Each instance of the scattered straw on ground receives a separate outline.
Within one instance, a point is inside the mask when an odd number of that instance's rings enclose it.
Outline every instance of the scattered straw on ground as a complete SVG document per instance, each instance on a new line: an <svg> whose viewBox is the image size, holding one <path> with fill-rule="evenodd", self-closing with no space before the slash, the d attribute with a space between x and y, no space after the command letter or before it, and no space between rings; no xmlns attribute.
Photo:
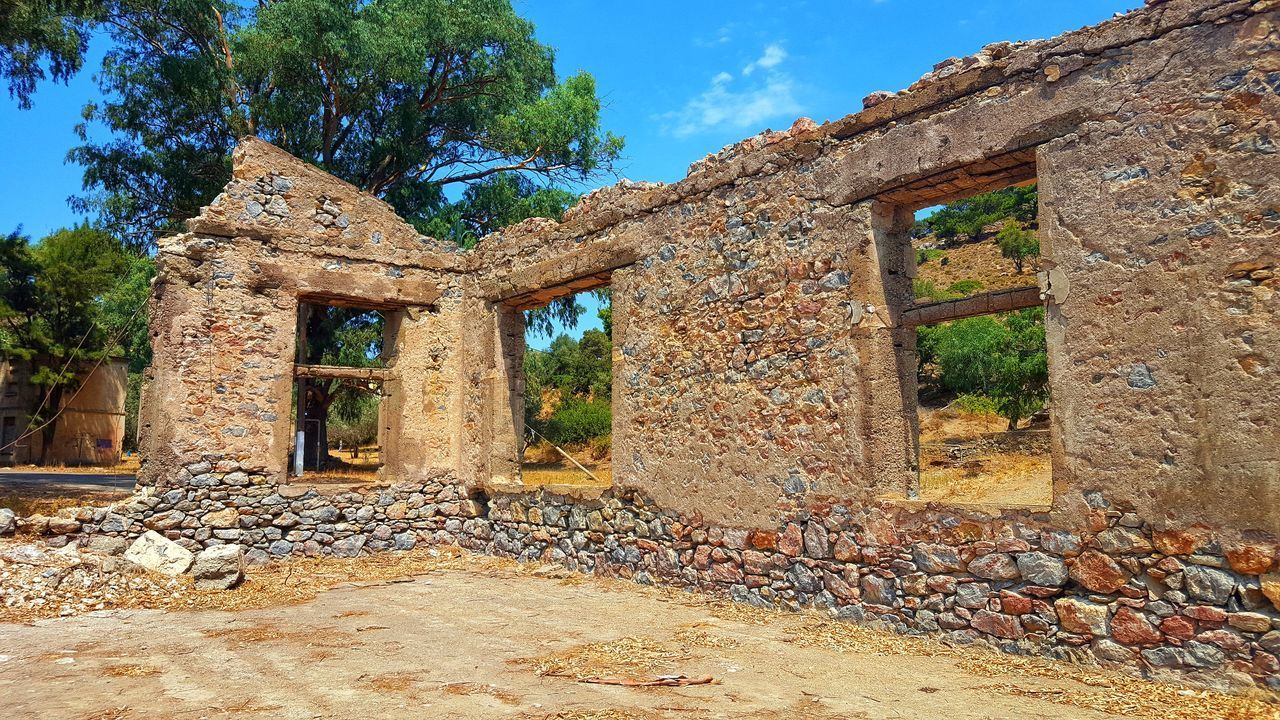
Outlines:
<svg viewBox="0 0 1280 720"><path fill-rule="evenodd" d="M223 610L245 610L302 603L335 586L358 579L360 585L388 582L442 570L467 568L483 575L516 565L514 561L497 558L468 556L459 548L446 546L400 553L383 553L351 559L323 558L298 558L251 568L244 583L234 591L196 590L188 577L170 578L127 565L120 570L104 571L89 563L93 556L83 552L84 562L48 553L48 564L30 565L0 561L0 577L5 577L6 605L0 608L0 622L24 622L100 609ZM51 566L65 570L65 581L47 583L40 576ZM92 597L91 604L80 602L85 596Z"/></svg>
<svg viewBox="0 0 1280 720"><path fill-rule="evenodd" d="M682 645L688 647L717 648L736 648L740 643L735 639L711 630L714 626L707 623L693 623L680 627L673 636L673 640Z"/></svg>
<svg viewBox="0 0 1280 720"><path fill-rule="evenodd" d="M102 674L113 677L142 677L156 675L161 672L158 668L143 665L133 664L110 665L102 670Z"/></svg>
<svg viewBox="0 0 1280 720"><path fill-rule="evenodd" d="M421 678L420 673L408 672L398 672L373 675L362 675L356 680L361 684L385 693L402 693L411 689Z"/></svg>
<svg viewBox="0 0 1280 720"><path fill-rule="evenodd" d="M516 660L512 663L530 666L537 675L579 679L607 676L638 677L654 675L670 670L674 661L683 657L682 653L653 638L630 636L614 640L587 644L539 657Z"/></svg>
<svg viewBox="0 0 1280 720"><path fill-rule="evenodd" d="M843 653L929 657L951 656L956 654L955 650L932 639L897 634L846 622L839 622L811 614L803 614L798 622L792 624L790 634L786 640L800 646L823 648Z"/></svg>
<svg viewBox="0 0 1280 720"><path fill-rule="evenodd" d="M1001 679L999 683L981 687L1001 690L1014 695L1034 697L1060 704L1130 717L1158 720L1204 720L1211 717L1229 720L1280 720L1280 707L1251 698L1150 681L1116 673L1037 658L1015 656L993 652L981 652L962 655L955 665L974 675ZM1066 689L1022 688L1016 685L1018 677L1033 677L1078 683L1087 687Z"/></svg>
<svg viewBox="0 0 1280 720"><path fill-rule="evenodd" d="M461 696L486 695L494 698L507 705L519 705L523 702L520 696L510 691L499 688L492 684L484 684L468 682L452 682L441 685L439 689L446 694Z"/></svg>
<svg viewBox="0 0 1280 720"><path fill-rule="evenodd" d="M129 720L131 716L130 711L128 707L119 707L90 713L90 714L80 716L77 720Z"/></svg>
<svg viewBox="0 0 1280 720"><path fill-rule="evenodd" d="M1253 698L1148 681L1102 669L1003 654L981 647L955 648L930 639L907 637L832 619L816 611L794 613L758 608L670 588L640 586L625 581L581 578L599 591L639 593L655 600L699 609L726 622L780 630L785 641L839 653L945 657L973 676L1000 680L989 687L1016 695L1031 696L1065 705L1152 720L1197 720L1213 718L1232 720L1280 720L1280 708ZM187 590L178 596L142 593L121 598L117 607L241 610L305 602L324 590L360 577L359 585L393 582L414 575L450 570L502 577L523 576L564 581L562 569L538 564L519 565L510 560L473 555L456 548L445 547L402 553L388 553L354 559L298 559L252 569L248 581L235 592ZM666 640L633 636L574 647L547 656L514 661L541 675L580 678L607 676L641 677L669 672L678 662L690 659L694 647L731 647L741 629L703 622L684 625ZM297 632L326 657L357 641L335 628L287 630L264 625L229 627L213 634L229 642L271 642ZM547 715L529 715L530 720L647 720L650 716L630 710L606 709ZM1019 681L1034 678L1061 681L1063 689L1020 686ZM107 673L146 673L145 668L118 666ZM97 716L105 720L127 717L122 709ZM0 608L0 621L14 620L12 608ZM40 617L58 614L56 609L45 608Z"/></svg>
<svg viewBox="0 0 1280 720"><path fill-rule="evenodd" d="M661 716L648 712L643 712L638 710L613 708L615 709L570 710L551 714L529 715L521 715L522 720L653 720Z"/></svg>
<svg viewBox="0 0 1280 720"><path fill-rule="evenodd" d="M0 508L10 508L18 517L28 517L34 515L53 516L64 510L89 506L105 506L132 496L132 490L79 490L56 485L46 488L36 488L0 491Z"/></svg>

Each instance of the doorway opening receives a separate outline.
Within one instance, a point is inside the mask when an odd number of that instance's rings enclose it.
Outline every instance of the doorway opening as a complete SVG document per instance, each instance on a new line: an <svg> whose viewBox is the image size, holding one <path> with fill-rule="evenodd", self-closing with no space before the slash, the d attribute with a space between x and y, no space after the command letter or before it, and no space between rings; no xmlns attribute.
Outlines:
<svg viewBox="0 0 1280 720"><path fill-rule="evenodd" d="M918 210L910 235L914 261L913 302L902 314L903 324L914 329L915 377L914 405L919 474L912 494L922 499L957 504L988 504L1006 506L1046 506L1052 503L1051 421L1045 310L1036 275L1039 268L1038 202L1033 151L1022 157L1008 158L960 174L974 185L958 191L955 180L914 189L916 195L898 200Z"/></svg>
<svg viewBox="0 0 1280 720"><path fill-rule="evenodd" d="M299 303L297 359L295 363L292 414L293 440L289 455L291 482L301 481L320 490L341 491L378 482L383 462L383 401L385 397L389 349L394 348L395 311L385 308L346 304L303 302Z"/></svg>
<svg viewBox="0 0 1280 720"><path fill-rule="evenodd" d="M611 486L612 480L613 343L611 298L607 275L589 289L582 289L541 304L519 306L525 312L525 348L522 363L523 374L524 436L520 460L520 474L524 485Z"/></svg>

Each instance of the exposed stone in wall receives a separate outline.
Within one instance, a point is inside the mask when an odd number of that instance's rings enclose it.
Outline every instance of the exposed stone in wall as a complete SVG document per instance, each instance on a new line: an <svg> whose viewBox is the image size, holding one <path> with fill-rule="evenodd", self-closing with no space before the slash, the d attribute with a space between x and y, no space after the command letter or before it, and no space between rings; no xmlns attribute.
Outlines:
<svg viewBox="0 0 1280 720"><path fill-rule="evenodd" d="M905 633L943 633L955 642L987 642L1009 652L1143 668L1154 677L1176 677L1236 690L1256 683L1280 691L1280 595L1265 593L1270 571L1280 570L1280 553L1275 542L1222 542L1205 529L1157 532L1141 516L1111 505L1101 494L1090 495L1090 531L1077 532L1053 528L1045 515L999 514L888 503L865 505L819 500L793 512L776 528L750 530L711 524L663 508L635 494L577 488L468 498L450 475L376 490L323 496L313 490L268 485L243 473L220 474L203 465L187 468L188 486L138 498L115 509L83 510L75 528L61 527L55 532L130 538L152 529L194 551L224 543L244 544L251 563L289 555L349 557L368 552L411 549L419 543L456 543L481 552L562 564L574 570L716 593L762 607L826 607L848 620L871 623ZM54 544L77 539L63 535Z"/></svg>
<svg viewBox="0 0 1280 720"><path fill-rule="evenodd" d="M808 121L746 140L693 166L687 179L668 185L628 183L591 193L559 223L534 219L497 233L466 253L420 236L384 204L256 140L240 146L231 185L182 235L163 243L152 324L155 358L143 404L144 491L121 512L94 512L36 529L57 534L134 536L151 527L194 549L233 540L270 554L352 554L428 542L456 542L488 552L559 561L580 569L725 593L744 602L835 607L847 617L1033 651L1187 673L1203 681L1276 685L1280 442L1276 274L1280 205L1274 138L1280 137L1280 9L1273 0L1171 0L1053 40L988 47L976 58L947 61L904 93L873 97L863 112L819 127ZM1050 509L963 509L915 504L914 333L900 321L911 300L911 211L946 192L975 192L1013 177L1039 180L1044 261L1054 279L1046 294L1053 419L1054 503ZM575 281L608 277L614 290L614 489L598 498L529 494L520 487L523 321L517 302ZM398 326L385 405L383 489L329 498L283 484L298 302L368 302L391 310Z"/></svg>

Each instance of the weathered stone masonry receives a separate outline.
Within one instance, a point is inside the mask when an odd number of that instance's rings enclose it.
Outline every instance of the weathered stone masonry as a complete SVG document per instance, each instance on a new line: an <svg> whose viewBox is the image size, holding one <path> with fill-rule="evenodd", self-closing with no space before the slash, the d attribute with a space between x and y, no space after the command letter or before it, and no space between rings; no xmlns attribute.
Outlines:
<svg viewBox="0 0 1280 720"><path fill-rule="evenodd" d="M686 180L670 185L626 183L590 194L559 223L528 220L461 252L417 235L383 204L256 140L241 144L231 185L182 235L164 242L152 323L155 359L144 400L145 463L138 497L115 510L85 511L68 533L133 535L152 527L191 548L238 541L260 555L351 554L435 542L730 595L749 603L831 607L849 618L997 644L1010 651L1081 657L1217 684L1280 687L1280 418L1280 351L1276 267L1280 251L1280 5L1274 1L1173 0L1044 42L992 45L974 57L947 61L906 92L868 97L865 111L833 123L759 135L693 165ZM947 198L1033 179L1039 182L1053 417L1054 503L1046 508L946 507L915 502L914 332L901 321L911 302L911 211ZM520 487L522 306L607 280L614 290L614 488L596 494ZM376 303L399 323L383 414L384 488L329 497L284 483L298 300Z"/></svg>

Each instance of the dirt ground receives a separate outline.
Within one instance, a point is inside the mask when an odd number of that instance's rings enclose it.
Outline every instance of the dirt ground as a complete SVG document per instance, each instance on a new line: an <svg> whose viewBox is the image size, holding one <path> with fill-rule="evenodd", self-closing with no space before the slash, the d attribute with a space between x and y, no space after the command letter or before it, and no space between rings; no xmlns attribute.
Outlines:
<svg viewBox="0 0 1280 720"><path fill-rule="evenodd" d="M776 613L623 582L584 578L561 570L465 556L431 570L411 553L404 564L419 576L342 584L299 604L235 610L114 610L0 626L0 691L5 717L68 720L133 720L169 718L507 718L553 720L647 720L653 718L951 718L1280 718L1274 709L1252 701L973 649L957 649L828 620L821 615ZM582 682L592 677L651 679L660 675L711 676L713 684L639 688ZM370 574L384 579L393 566L375 559ZM252 582L227 596L266 589ZM359 560L341 567L358 571Z"/></svg>
<svg viewBox="0 0 1280 720"><path fill-rule="evenodd" d="M920 407L920 478L919 495L921 499L956 504L986 504L1008 507L1031 506L1048 506L1052 501L1052 475L1051 458L1046 445L1043 452L1026 452L997 447L953 456L952 452L958 447L988 438L1006 436L1007 420L994 415L963 412L950 408L932 408ZM1036 427L1038 431L1044 432L1048 427Z"/></svg>

